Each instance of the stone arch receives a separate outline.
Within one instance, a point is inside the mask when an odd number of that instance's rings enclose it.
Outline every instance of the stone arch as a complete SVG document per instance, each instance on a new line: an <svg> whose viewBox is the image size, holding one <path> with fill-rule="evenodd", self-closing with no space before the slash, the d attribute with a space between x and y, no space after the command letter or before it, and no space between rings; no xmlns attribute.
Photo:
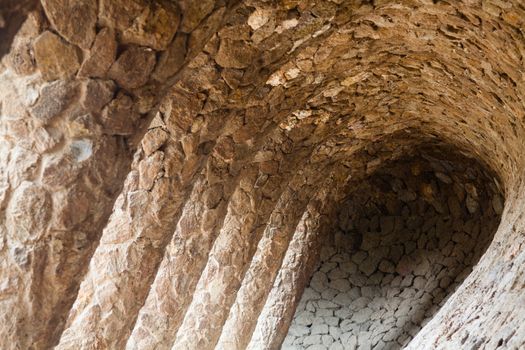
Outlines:
<svg viewBox="0 0 525 350"><path fill-rule="evenodd" d="M497 343L520 347L522 267L523 135L523 8L520 2L464 1L454 3L426 1L242 1L85 1L81 7L55 0L44 0L43 9L29 16L0 67L1 134L0 170L0 273L3 309L15 311L2 314L0 332L8 348L106 348L279 347L316 258L311 253L325 222L335 222L333 203L337 203L349 176L360 176L421 144L444 143L481 161L499 177L506 196L502 222L492 244L467 280L408 346L456 347ZM38 225L37 241L21 245L8 223L21 185L29 182L51 197L50 225ZM78 141L92 144L91 157L78 157ZM286 232L283 242L270 239L281 224ZM80 9L86 13L76 27L70 25ZM260 287L257 298L250 299L247 290ZM467 298L473 292L480 293L477 302ZM189 268L179 272L173 262ZM196 223L198 213L208 218ZM246 334L236 334L241 323ZM490 333L494 340L476 335Z"/></svg>
<svg viewBox="0 0 525 350"><path fill-rule="evenodd" d="M435 149L432 156L425 154L424 147L416 153L383 165L371 173L367 179L356 181L337 210L337 225L329 227L333 232L321 238L319 262L298 306L283 348L297 349L313 347L338 349L351 348L403 348L431 318L469 274L489 245L498 226L503 207L503 196L498 187L498 180L473 161L454 154L452 149ZM447 160L439 159L445 153Z"/></svg>

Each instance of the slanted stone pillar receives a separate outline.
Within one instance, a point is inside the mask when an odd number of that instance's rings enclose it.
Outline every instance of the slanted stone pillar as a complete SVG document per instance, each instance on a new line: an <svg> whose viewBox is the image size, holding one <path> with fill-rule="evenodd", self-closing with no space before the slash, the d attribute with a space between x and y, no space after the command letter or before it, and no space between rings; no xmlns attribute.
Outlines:
<svg viewBox="0 0 525 350"><path fill-rule="evenodd" d="M247 270L223 328L216 349L243 349L247 346L256 324L257 318L263 307L274 280L282 265L283 259L295 231L298 226L304 225L305 211L308 211L307 204L311 201L313 206L318 205L320 202L313 192L316 187L322 180L319 173L310 169L306 169L297 174L284 191L277 205L269 219L248 270ZM330 181L326 181L321 192Z"/></svg>
<svg viewBox="0 0 525 350"><path fill-rule="evenodd" d="M337 184L332 182L333 188L324 190L319 203L314 202L309 205L298 225L284 257L283 263L273 283L264 305L259 315L250 340L246 349L274 349L279 348L285 337L296 306L300 299L303 290L315 266L319 252L319 243L324 231L330 228L330 215L333 203L333 190L338 188Z"/></svg>
<svg viewBox="0 0 525 350"><path fill-rule="evenodd" d="M225 6L223 2L208 1L205 7L197 7L188 2L181 9L175 2L162 0L148 1L43 0L41 10L31 13L17 33L9 53L3 58L0 70L0 231L2 238L0 246L1 324L2 348L47 348L57 341L67 315L117 195L130 168L132 158L161 98L176 79L175 75L185 63L201 49L224 18ZM193 40L192 52L187 51L187 40Z"/></svg>

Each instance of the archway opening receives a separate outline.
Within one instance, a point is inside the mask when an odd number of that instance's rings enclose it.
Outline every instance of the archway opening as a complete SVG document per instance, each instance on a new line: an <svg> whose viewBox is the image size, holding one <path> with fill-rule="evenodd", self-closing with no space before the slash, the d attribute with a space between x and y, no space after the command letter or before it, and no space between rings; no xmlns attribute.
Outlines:
<svg viewBox="0 0 525 350"><path fill-rule="evenodd" d="M402 349L434 315L469 274L489 245L499 224L503 207L504 196L495 175L481 163L449 149L426 149L383 165L365 179L348 186L349 192L337 207L337 220L322 241L318 263L297 307L288 334L283 343L283 349Z"/></svg>

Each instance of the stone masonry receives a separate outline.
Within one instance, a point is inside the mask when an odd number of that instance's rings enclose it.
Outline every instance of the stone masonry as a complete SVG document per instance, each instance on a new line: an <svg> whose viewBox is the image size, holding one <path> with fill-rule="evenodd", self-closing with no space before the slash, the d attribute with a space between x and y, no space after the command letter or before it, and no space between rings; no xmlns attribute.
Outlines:
<svg viewBox="0 0 525 350"><path fill-rule="evenodd" d="M189 349L256 350L286 347L403 347L407 349L522 349L525 345L525 3L521 0L31 0L0 0L0 350L76 349Z"/></svg>
<svg viewBox="0 0 525 350"><path fill-rule="evenodd" d="M328 349L332 350L363 349L399 349L404 347L430 319L468 274L488 246L498 225L502 209L502 198L491 178L487 178L476 165L461 158L452 164L449 157L446 163L422 158L409 161L399 161L378 171L364 184L357 187L339 208L338 223L332 235L324 238L318 265L299 303L287 337L282 349Z"/></svg>

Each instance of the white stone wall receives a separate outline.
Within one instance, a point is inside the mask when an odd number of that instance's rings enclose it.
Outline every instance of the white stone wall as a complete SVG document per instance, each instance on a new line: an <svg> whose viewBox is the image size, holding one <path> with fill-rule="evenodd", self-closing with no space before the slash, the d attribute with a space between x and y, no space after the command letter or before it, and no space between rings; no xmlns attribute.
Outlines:
<svg viewBox="0 0 525 350"><path fill-rule="evenodd" d="M444 303L447 297L468 274L487 246L498 224L502 206L501 199L482 179L482 174L462 167L448 174L438 171L438 164L421 164L417 162L407 162L383 170L366 184L361 186L341 207L338 226L332 237L328 237L321 251L319 264L303 294L282 349L336 350L359 349L399 349L408 343Z"/></svg>

